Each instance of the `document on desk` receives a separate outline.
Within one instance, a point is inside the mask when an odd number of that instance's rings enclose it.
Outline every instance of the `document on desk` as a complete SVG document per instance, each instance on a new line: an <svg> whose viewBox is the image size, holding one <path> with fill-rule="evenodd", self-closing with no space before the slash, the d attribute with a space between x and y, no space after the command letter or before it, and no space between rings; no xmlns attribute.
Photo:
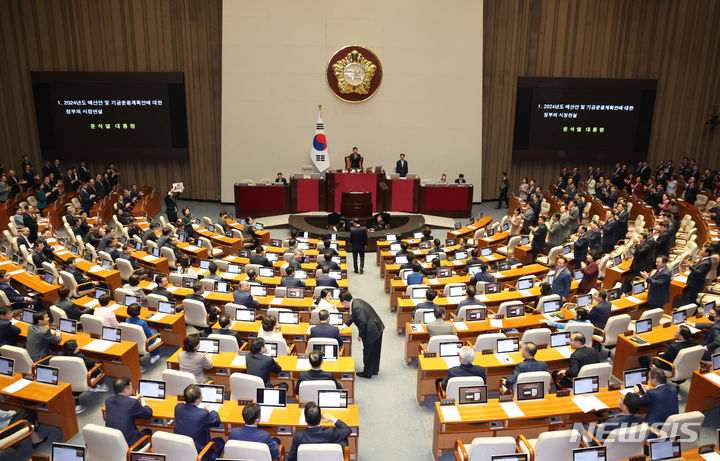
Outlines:
<svg viewBox="0 0 720 461"><path fill-rule="evenodd" d="M92 300L84 304L86 306L84 307L92 308L98 305L99 305L99 303L98 299L92 299Z"/></svg>
<svg viewBox="0 0 720 461"><path fill-rule="evenodd" d="M460 362L459 357L455 356L457 357L446 357L444 358L446 362L447 367L450 368L455 367L460 365Z"/></svg>
<svg viewBox="0 0 720 461"><path fill-rule="evenodd" d="M525 416L523 411L516 402L501 402L499 404L503 410L504 410L508 417L512 418L517 417L521 417Z"/></svg>
<svg viewBox="0 0 720 461"><path fill-rule="evenodd" d="M311 366L308 358L299 358L297 359L296 368L298 370L310 370Z"/></svg>
<svg viewBox="0 0 720 461"><path fill-rule="evenodd" d="M465 331L469 329L466 323L462 321L457 321L453 322L454 329L457 331Z"/></svg>
<svg viewBox="0 0 720 461"><path fill-rule="evenodd" d="M163 313L157 313L148 318L148 320L153 321L159 321L163 319L167 314Z"/></svg>
<svg viewBox="0 0 720 461"><path fill-rule="evenodd" d="M212 291L210 290L206 290L204 291L203 291L202 295L203 297L207 297L208 295L212 293Z"/></svg>
<svg viewBox="0 0 720 461"><path fill-rule="evenodd" d="M412 324L411 323L410 328L413 333L421 333L425 332L425 329L423 325L421 324Z"/></svg>
<svg viewBox="0 0 720 461"><path fill-rule="evenodd" d="M187 245L184 249L188 251L195 252L199 250L200 250L200 248L196 246L192 245Z"/></svg>
<svg viewBox="0 0 720 461"><path fill-rule="evenodd" d="M21 378L21 379L3 389L4 392L12 394L27 386L28 385L33 382L33 381L23 378Z"/></svg>
<svg viewBox="0 0 720 461"><path fill-rule="evenodd" d="M435 285L441 283L437 278L430 278L429 277L428 282L430 285Z"/></svg>
<svg viewBox="0 0 720 461"><path fill-rule="evenodd" d="M491 273L491 274L496 280L502 277L502 274L499 272L495 272Z"/></svg>
<svg viewBox="0 0 720 461"><path fill-rule="evenodd" d="M717 374L713 372L709 372L711 373L702 374L704 375L702 376L716 384L720 385L720 375Z"/></svg>
<svg viewBox="0 0 720 461"><path fill-rule="evenodd" d="M503 328L503 320L501 319L490 319L490 326L494 328Z"/></svg>
<svg viewBox="0 0 720 461"><path fill-rule="evenodd" d="M519 290L519 292L522 296L527 297L531 297L533 296L530 290Z"/></svg>
<svg viewBox="0 0 720 461"><path fill-rule="evenodd" d="M459 304L459 302L466 298L463 296L456 296L452 297L447 297L446 300L448 304Z"/></svg>
<svg viewBox="0 0 720 461"><path fill-rule="evenodd" d="M231 366L234 367L245 367L246 365L246 356L244 355L238 355L234 357L232 363L231 361Z"/></svg>
<svg viewBox="0 0 720 461"><path fill-rule="evenodd" d="M687 276L676 276L673 280L684 283L687 283Z"/></svg>
<svg viewBox="0 0 720 461"><path fill-rule="evenodd" d="M497 259L496 257L491 254L490 256L486 256L485 259L491 261L493 261Z"/></svg>
<svg viewBox="0 0 720 461"><path fill-rule="evenodd" d="M201 404L208 407L208 411L215 411L217 412L222 405L221 403L216 403L212 404L206 403Z"/></svg>
<svg viewBox="0 0 720 461"><path fill-rule="evenodd" d="M112 346L117 343L110 341L99 339L95 339L81 348L87 351L100 352L104 352Z"/></svg>
<svg viewBox="0 0 720 461"><path fill-rule="evenodd" d="M14 325L20 322L19 320L15 319L11 319L11 324Z"/></svg>
<svg viewBox="0 0 720 461"><path fill-rule="evenodd" d="M9 274L6 274L11 276L20 274L24 272L24 269L20 269L7 273Z"/></svg>
<svg viewBox="0 0 720 461"><path fill-rule="evenodd" d="M487 302L491 299L489 297L483 294L476 297L482 302Z"/></svg>
<svg viewBox="0 0 720 461"><path fill-rule="evenodd" d="M569 359L573 352L571 348L568 346L565 346L561 347L555 348L556 351L561 354L564 358L568 358Z"/></svg>
<svg viewBox="0 0 720 461"><path fill-rule="evenodd" d="M103 267L96 265L92 265L88 270L89 273L93 273L102 271L103 269Z"/></svg>
<svg viewBox="0 0 720 461"><path fill-rule="evenodd" d="M465 262L462 260L455 260L451 263L455 266L461 266L465 265Z"/></svg>
<svg viewBox="0 0 720 461"><path fill-rule="evenodd" d="M173 293L181 287L177 286L168 286L167 289L170 293Z"/></svg>
<svg viewBox="0 0 720 461"><path fill-rule="evenodd" d="M157 288L157 284L153 282L149 284L144 288L148 290L153 290L156 286Z"/></svg>
<svg viewBox="0 0 720 461"><path fill-rule="evenodd" d="M626 296L625 299L632 302L636 304L640 304L644 302L640 299L633 296Z"/></svg>
<svg viewBox="0 0 720 461"><path fill-rule="evenodd" d="M461 421L461 419L457 405L448 405L442 406L441 404L440 409L444 421L446 422Z"/></svg>
<svg viewBox="0 0 720 461"><path fill-rule="evenodd" d="M688 328L693 335L701 331L700 329L687 325Z"/></svg>
<svg viewBox="0 0 720 461"><path fill-rule="evenodd" d="M707 461L720 461L720 454L715 451L699 455Z"/></svg>
<svg viewBox="0 0 720 461"><path fill-rule="evenodd" d="M590 394L591 395L584 395L576 396L572 398L573 403L575 403L580 410L586 413L593 411L598 411L609 408L606 405L594 395Z"/></svg>
<svg viewBox="0 0 720 461"><path fill-rule="evenodd" d="M495 353L494 355L497 360L502 364L513 364L515 361L511 358L509 354L505 353Z"/></svg>
<svg viewBox="0 0 720 461"><path fill-rule="evenodd" d="M270 419L274 407L266 406L261 406L261 422L268 422Z"/></svg>
<svg viewBox="0 0 720 461"><path fill-rule="evenodd" d="M271 305L281 305L283 302L283 298L274 297L270 302Z"/></svg>
<svg viewBox="0 0 720 461"><path fill-rule="evenodd" d="M60 250L62 251L57 251L55 254L58 256L62 256L66 254L71 253L67 250Z"/></svg>

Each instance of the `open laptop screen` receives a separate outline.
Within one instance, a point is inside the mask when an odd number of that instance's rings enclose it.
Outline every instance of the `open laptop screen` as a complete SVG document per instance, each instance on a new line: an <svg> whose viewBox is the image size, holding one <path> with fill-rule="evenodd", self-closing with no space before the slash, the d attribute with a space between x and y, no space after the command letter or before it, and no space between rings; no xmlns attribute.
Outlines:
<svg viewBox="0 0 720 461"><path fill-rule="evenodd" d="M257 397L256 402L262 406L283 407L287 406L286 405L286 390L281 388L257 388L256 393Z"/></svg>
<svg viewBox="0 0 720 461"><path fill-rule="evenodd" d="M650 459L652 461L661 461L681 458L681 449L679 440L675 439L652 439L648 440Z"/></svg>
<svg viewBox="0 0 720 461"><path fill-rule="evenodd" d="M536 382L517 383L517 395L516 397L518 401L541 399L545 398L544 397L544 382L540 381Z"/></svg>
<svg viewBox="0 0 720 461"><path fill-rule="evenodd" d="M487 313L487 308L483 307L476 308L466 309L465 313L466 321L485 321Z"/></svg>
<svg viewBox="0 0 720 461"><path fill-rule="evenodd" d="M595 447L579 448L573 449L573 461L606 461L606 447L602 446Z"/></svg>
<svg viewBox="0 0 720 461"><path fill-rule="evenodd" d="M35 372L35 380L38 382L48 384L57 385L59 381L59 369L55 367L48 366L42 365L36 365Z"/></svg>
<svg viewBox="0 0 720 461"><path fill-rule="evenodd" d="M571 332L564 332L552 333L551 336L551 347L555 348L556 347L561 347L568 346L570 342Z"/></svg>
<svg viewBox="0 0 720 461"><path fill-rule="evenodd" d="M348 408L348 390L318 390L318 405L323 409L333 409Z"/></svg>
<svg viewBox="0 0 720 461"><path fill-rule="evenodd" d="M596 393L599 391L599 376L589 376L580 378L576 377L573 381L573 394L578 395Z"/></svg>
<svg viewBox="0 0 720 461"><path fill-rule="evenodd" d="M85 461L85 447L83 446L60 443L55 442L52 446L52 455L51 459L54 461Z"/></svg>
<svg viewBox="0 0 720 461"><path fill-rule="evenodd" d="M203 352L213 354L219 354L219 340L215 339L201 338L199 342L198 352Z"/></svg>
<svg viewBox="0 0 720 461"><path fill-rule="evenodd" d="M623 380L625 388L631 388L638 384L647 384L647 378L648 370L643 368L626 370L623 373Z"/></svg>
<svg viewBox="0 0 720 461"><path fill-rule="evenodd" d="M462 348L463 343L459 341L457 342L441 342L439 346L439 357L457 357L461 348Z"/></svg>
<svg viewBox="0 0 720 461"><path fill-rule="evenodd" d="M515 337L516 338L501 338L497 339L496 348L497 353L504 353L519 352L519 338Z"/></svg>
<svg viewBox="0 0 720 461"><path fill-rule="evenodd" d="M0 375L13 376L14 372L14 360L10 358L0 357Z"/></svg>
<svg viewBox="0 0 720 461"><path fill-rule="evenodd" d="M165 399L166 385L165 381L160 381L144 379L139 379L138 393L146 398L161 399Z"/></svg>
<svg viewBox="0 0 720 461"><path fill-rule="evenodd" d="M458 391L459 393L459 399L458 403L461 405L472 404L483 404L487 403L487 386L467 386L465 387L459 387Z"/></svg>

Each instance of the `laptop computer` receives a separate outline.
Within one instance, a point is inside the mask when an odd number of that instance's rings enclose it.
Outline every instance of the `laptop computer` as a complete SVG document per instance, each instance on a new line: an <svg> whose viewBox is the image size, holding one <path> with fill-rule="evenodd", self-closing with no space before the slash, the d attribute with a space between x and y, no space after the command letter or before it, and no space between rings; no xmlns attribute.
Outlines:
<svg viewBox="0 0 720 461"><path fill-rule="evenodd" d="M687 319L687 311L685 310L677 310L672 313L672 321L673 325L678 325L684 323Z"/></svg>
<svg viewBox="0 0 720 461"><path fill-rule="evenodd" d="M227 271L228 273L233 274L237 274L241 273L242 269L240 265L236 264L228 264Z"/></svg>
<svg viewBox="0 0 720 461"><path fill-rule="evenodd" d="M477 404L487 404L487 386L482 386L469 386L459 387L458 390L459 395L458 402L459 405Z"/></svg>
<svg viewBox="0 0 720 461"><path fill-rule="evenodd" d="M517 284L517 290L528 290L532 288L533 288L534 282L533 278L529 277L525 277L527 278L522 278L518 279Z"/></svg>
<svg viewBox="0 0 720 461"><path fill-rule="evenodd" d="M200 338L199 343L198 352L203 352L211 354L219 354L219 339Z"/></svg>
<svg viewBox="0 0 720 461"><path fill-rule="evenodd" d="M201 384L199 386L201 391L202 397L202 405L208 405L211 410L217 411L223 403L224 399L224 385L215 385Z"/></svg>
<svg viewBox="0 0 720 461"><path fill-rule="evenodd" d="M711 359L711 363L712 371L716 371L720 370L720 353L717 353L712 355Z"/></svg>
<svg viewBox="0 0 720 461"><path fill-rule="evenodd" d="M166 461L166 454L149 453L134 451L130 455L130 461Z"/></svg>
<svg viewBox="0 0 720 461"><path fill-rule="evenodd" d="M578 448L573 449L573 461L606 461L606 447L601 446L594 447Z"/></svg>
<svg viewBox="0 0 720 461"><path fill-rule="evenodd" d="M329 324L331 325L338 326L342 326L344 323L344 314L341 312L330 312L329 315Z"/></svg>
<svg viewBox="0 0 720 461"><path fill-rule="evenodd" d="M338 344L316 344L313 346L313 350L319 350L323 355L323 359L327 361L336 361L339 355Z"/></svg>
<svg viewBox="0 0 720 461"><path fill-rule="evenodd" d="M496 344L496 353L510 353L519 351L519 338L516 337L512 338L498 338Z"/></svg>
<svg viewBox="0 0 720 461"><path fill-rule="evenodd" d="M501 286L499 282L493 282L489 283L484 284L484 290L485 294L495 294L500 292L501 290Z"/></svg>
<svg viewBox="0 0 720 461"><path fill-rule="evenodd" d="M55 442L52 444L51 459L54 461L85 461L86 450L85 446L75 445Z"/></svg>
<svg viewBox="0 0 720 461"><path fill-rule="evenodd" d="M235 320L241 322L254 322L256 317L256 311L253 309L236 309L235 314Z"/></svg>
<svg viewBox="0 0 720 461"><path fill-rule="evenodd" d="M286 405L286 396L287 390L280 388L258 388L256 391L256 402L261 406L261 420L266 421L268 417L267 414L268 410L272 408L284 408ZM263 411L266 415L262 415Z"/></svg>
<svg viewBox="0 0 720 461"><path fill-rule="evenodd" d="M631 388L639 384L647 384L648 374L648 370L643 368L637 368L639 369L623 370L623 383L625 388Z"/></svg>
<svg viewBox="0 0 720 461"><path fill-rule="evenodd" d="M427 324L433 322L435 319L434 310L425 310L427 311L422 311L422 323Z"/></svg>
<svg viewBox="0 0 720 461"><path fill-rule="evenodd" d="M35 311L30 309L23 309L21 318L22 322L27 323L32 325L33 323L33 316L35 313Z"/></svg>
<svg viewBox="0 0 720 461"><path fill-rule="evenodd" d="M429 288L422 286L424 287L414 287L411 291L411 298L414 300L423 300L426 298L427 290Z"/></svg>
<svg viewBox="0 0 720 461"><path fill-rule="evenodd" d="M682 458L680 442L677 438L673 439L651 439L647 441L649 449L650 461L662 461Z"/></svg>
<svg viewBox="0 0 720 461"><path fill-rule="evenodd" d="M645 290L645 286L643 281L636 281L632 283L632 292L633 296L637 295L644 292Z"/></svg>
<svg viewBox="0 0 720 461"><path fill-rule="evenodd" d="M98 299L102 296L106 294L110 295L110 291L106 289L100 288L95 288L95 298Z"/></svg>
<svg viewBox="0 0 720 461"><path fill-rule="evenodd" d="M35 381L38 382L47 384L56 385L59 383L59 369L60 368L37 364L35 368Z"/></svg>
<svg viewBox="0 0 720 461"><path fill-rule="evenodd" d="M153 399L164 400L166 396L166 383L163 381L152 380L146 379L139 379L138 393L145 398L149 398Z"/></svg>
<svg viewBox="0 0 720 461"><path fill-rule="evenodd" d="M550 344L551 348L564 347L569 346L571 338L571 332L567 332L563 331L564 332L551 333L550 338Z"/></svg>
<svg viewBox="0 0 720 461"><path fill-rule="evenodd" d="M491 456L491 461L528 461L527 454L514 453L514 454L499 455L495 455Z"/></svg>
<svg viewBox="0 0 720 461"><path fill-rule="evenodd" d="M448 296L451 297L458 297L465 296L466 294L466 286L464 285L458 285L454 286L450 286L449 289Z"/></svg>
<svg viewBox="0 0 720 461"><path fill-rule="evenodd" d="M587 377L577 377L573 379L573 395L579 395L595 393L599 391L599 376L589 376Z"/></svg>
<svg viewBox="0 0 720 461"><path fill-rule="evenodd" d="M0 375L10 376L14 376L14 360L10 358L4 357L0 357Z"/></svg>
<svg viewBox="0 0 720 461"><path fill-rule="evenodd" d="M578 308L585 307L592 303L592 296L588 294L584 294L582 295L578 295L576 298L576 303Z"/></svg>
<svg viewBox="0 0 720 461"><path fill-rule="evenodd" d="M560 310L561 306L561 301L559 300L548 300L543 303L543 311L548 314L556 312Z"/></svg>
<svg viewBox="0 0 720 461"><path fill-rule="evenodd" d="M439 268L438 268L436 277L439 278L445 278L452 277L453 273L452 268L448 267L441 267Z"/></svg>
<svg viewBox="0 0 720 461"><path fill-rule="evenodd" d="M506 317L509 318L516 318L525 316L524 305L520 304L514 304L516 305L511 305L506 307Z"/></svg>
<svg viewBox="0 0 720 461"><path fill-rule="evenodd" d="M138 303L139 299L137 296L131 295L126 295L124 299L124 304L125 306L129 306L132 304Z"/></svg>
<svg viewBox="0 0 720 461"><path fill-rule="evenodd" d="M286 298L291 299L300 299L304 298L304 288L300 287L288 287L286 291Z"/></svg>
<svg viewBox="0 0 720 461"><path fill-rule="evenodd" d="M542 399L544 398L545 389L544 388L544 382L540 381L536 382L517 383L516 386L517 390L516 399L520 401Z"/></svg>
<svg viewBox="0 0 720 461"><path fill-rule="evenodd" d="M267 296L267 287L263 285L251 285L250 288L250 294L255 297L263 297Z"/></svg>
<svg viewBox="0 0 720 461"><path fill-rule="evenodd" d="M483 307L479 307L473 308L466 309L465 314L465 321L482 321L486 320L487 314L487 308Z"/></svg>
<svg viewBox="0 0 720 461"><path fill-rule="evenodd" d="M318 390L318 404L321 409L339 409L348 407L348 390Z"/></svg>
<svg viewBox="0 0 720 461"><path fill-rule="evenodd" d="M215 292L227 294L231 291L230 287L230 283L226 281L216 281L215 284Z"/></svg>
<svg viewBox="0 0 720 461"><path fill-rule="evenodd" d="M118 328L106 327L102 327L102 339L107 341L116 342L121 342L121 330Z"/></svg>
<svg viewBox="0 0 720 461"><path fill-rule="evenodd" d="M159 313L170 314L175 314L176 311L176 307L174 302L161 301L158 301L158 311Z"/></svg>
<svg viewBox="0 0 720 461"><path fill-rule="evenodd" d="M278 324L296 325L299 324L299 312L287 311L279 311L277 321L278 319Z"/></svg>
<svg viewBox="0 0 720 461"><path fill-rule="evenodd" d="M73 335L77 333L77 321L71 319L67 319L61 318L58 323L59 330L63 333L73 334Z"/></svg>
<svg viewBox="0 0 720 461"><path fill-rule="evenodd" d="M641 334L646 333L652 330L652 319L644 319L642 320L637 320L635 323L635 333L637 334Z"/></svg>

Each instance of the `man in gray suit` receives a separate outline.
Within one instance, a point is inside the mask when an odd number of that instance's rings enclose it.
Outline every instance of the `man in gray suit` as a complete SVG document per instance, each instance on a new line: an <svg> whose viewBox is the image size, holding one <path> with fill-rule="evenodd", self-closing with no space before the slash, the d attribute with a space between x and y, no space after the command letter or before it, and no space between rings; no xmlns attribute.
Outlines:
<svg viewBox="0 0 720 461"><path fill-rule="evenodd" d="M533 342L528 342L523 345L521 353L524 360L516 365L512 374L507 378L502 380L500 389L503 394L509 394L510 391L517 382L518 377L521 373L543 371L548 372L547 364L542 361L538 361L534 358L537 351L537 347ZM544 391L549 394L549 388Z"/></svg>
<svg viewBox="0 0 720 461"><path fill-rule="evenodd" d="M558 222L559 222L561 230L560 233L561 237L560 238L560 243L561 243L567 240L571 233L571 219L568 211L566 206L562 206L560 210L561 210L561 214Z"/></svg>
<svg viewBox="0 0 720 461"><path fill-rule="evenodd" d="M570 217L570 235L577 233L579 226L579 220L580 210L576 203L577 202L572 201L568 204L569 208L568 212Z"/></svg>
<svg viewBox="0 0 720 461"><path fill-rule="evenodd" d="M445 311L444 307L440 306L435 306L434 311L435 320L431 322L426 325L428 331L429 337L441 335L454 335L455 333L452 323L445 321Z"/></svg>
<svg viewBox="0 0 720 461"><path fill-rule="evenodd" d="M233 292L233 303L240 305L245 306L251 309L256 309L260 303L250 294L250 283L246 280L242 280L239 285L239 289Z"/></svg>
<svg viewBox="0 0 720 461"><path fill-rule="evenodd" d="M550 225L548 227L548 237L547 250L548 252L553 248L561 244L562 240L562 228L560 222L560 213L556 213L552 216Z"/></svg>
<svg viewBox="0 0 720 461"><path fill-rule="evenodd" d="M33 313L33 324L28 329L27 343L26 348L32 361L36 362L47 356L51 355L50 345L56 345L60 343L62 338L61 332L57 330L52 331L48 328L49 324L49 317L47 311Z"/></svg>

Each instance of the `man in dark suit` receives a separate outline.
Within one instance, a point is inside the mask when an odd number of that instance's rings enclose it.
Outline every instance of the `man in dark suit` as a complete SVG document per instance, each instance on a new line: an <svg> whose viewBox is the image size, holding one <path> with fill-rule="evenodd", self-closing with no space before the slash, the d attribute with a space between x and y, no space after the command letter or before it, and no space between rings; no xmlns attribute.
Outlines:
<svg viewBox="0 0 720 461"><path fill-rule="evenodd" d="M471 285L475 285L478 282L482 282L493 283L497 281L495 277L490 273L490 268L488 263L483 262L480 266L481 271L476 273L471 276L470 283Z"/></svg>
<svg viewBox="0 0 720 461"><path fill-rule="evenodd" d="M412 312L413 319L417 310L429 310L433 311L438 305L433 302L437 295L437 292L432 288L428 287L426 290L426 301L416 304L415 308ZM415 266L416 268L419 266Z"/></svg>
<svg viewBox="0 0 720 461"><path fill-rule="evenodd" d="M70 292L69 288L65 287L61 287L58 291L59 299L55 302L55 306L65 311L68 318L73 320L80 321L81 316L84 314L93 314L93 309L89 307L83 309L78 305L68 299Z"/></svg>
<svg viewBox="0 0 720 461"><path fill-rule="evenodd" d="M93 282L85 277L83 272L77 268L77 262L76 258L71 257L66 261L67 265L65 271L71 274L75 280L78 285L80 289L89 288L90 286L86 284L92 284ZM85 284L87 286L81 286Z"/></svg>
<svg viewBox="0 0 720 461"><path fill-rule="evenodd" d="M537 347L533 342L528 342L523 345L521 353L524 361L516 365L512 374L501 383L501 392L508 395L517 381L519 374L527 372L548 371L547 364L544 362L535 360L535 355L537 351Z"/></svg>
<svg viewBox="0 0 720 461"><path fill-rule="evenodd" d="M678 391L675 386L666 384L667 379L665 374L662 370L653 368L648 372L648 385L641 385L645 393L640 399L641 406L647 406L647 413L645 417L645 421L648 425L663 424L669 416L679 413L678 396ZM648 388L652 385L652 389Z"/></svg>
<svg viewBox="0 0 720 461"><path fill-rule="evenodd" d="M306 381L328 380L335 382L336 388L338 389L342 389L342 385L334 377L333 373L322 370L323 355L321 351L317 350L312 350L308 356L308 359L312 368L307 371L301 372L298 378L295 389L295 394L298 395L301 382Z"/></svg>
<svg viewBox="0 0 720 461"><path fill-rule="evenodd" d="M608 216L605 222L602 226L603 233L602 240L602 250L604 254L612 252L618 237L618 222L614 214L612 216L610 211L608 211Z"/></svg>
<svg viewBox="0 0 720 461"><path fill-rule="evenodd" d="M587 231L587 227L583 225L579 227L578 236L574 243L574 260L579 263L580 262L586 261L586 258L590 241L589 235Z"/></svg>
<svg viewBox="0 0 720 461"><path fill-rule="evenodd" d="M249 259L250 259L250 264L255 264L267 267L273 267L272 263L264 256L264 251L262 247L258 246L255 251L255 254L251 255Z"/></svg>
<svg viewBox="0 0 720 461"><path fill-rule="evenodd" d="M686 348L695 346L690 329L685 325L679 325L674 332L674 341L670 343L665 351L657 355L657 357L672 364L681 350ZM638 360L641 367L649 369L652 357L646 356L640 356ZM671 366L661 361L656 361L653 366L666 370L671 370Z"/></svg>
<svg viewBox="0 0 720 461"><path fill-rule="evenodd" d="M17 340L21 333L20 328L12 324L12 309L7 306L2 306L0 309L0 346L7 345L17 346Z"/></svg>
<svg viewBox="0 0 720 461"><path fill-rule="evenodd" d="M478 258L478 248L472 248L470 251L470 258L468 258L466 262L465 267L466 272L468 271L471 266L477 265L481 265L483 264L483 260Z"/></svg>
<svg viewBox="0 0 720 461"><path fill-rule="evenodd" d="M304 409L304 413L308 428L303 430L298 431L294 434L291 447L285 459L287 461L297 461L297 451L299 446L303 444L330 443L336 443L347 447L347 440L352 431L344 422L326 413L322 414L319 406L314 402L309 402ZM335 427L321 427L320 422L333 422Z"/></svg>
<svg viewBox="0 0 720 461"><path fill-rule="evenodd" d="M629 392L619 399L618 406L619 414L604 421L598 428L595 433L596 438L603 443L611 431L622 428L629 428L642 423L643 419L637 413L641 407L640 398L635 392Z"/></svg>
<svg viewBox="0 0 720 461"><path fill-rule="evenodd" d="M339 286L335 278L329 276L330 266L325 265L321 267L321 271L322 275L316 278L316 286L324 286L338 288Z"/></svg>
<svg viewBox="0 0 720 461"><path fill-rule="evenodd" d="M589 242L589 250L595 250L600 255L602 251L602 235L600 230L595 222L591 222L588 226Z"/></svg>
<svg viewBox="0 0 720 461"><path fill-rule="evenodd" d="M671 235L668 229L669 222L663 221L660 225L660 232L658 236L655 240L655 255L668 255L670 251L671 247Z"/></svg>
<svg viewBox="0 0 720 461"><path fill-rule="evenodd" d="M213 334L219 334L226 335L232 337L237 341L238 347L242 347L245 341L241 339L238 333L230 329L231 319L228 314L222 313L218 319L219 329L213 330Z"/></svg>
<svg viewBox="0 0 720 461"><path fill-rule="evenodd" d="M400 155L400 159L396 162L395 173L399 175L401 177L406 177L408 173L408 163L405 159L405 155L406 154L402 153Z"/></svg>
<svg viewBox="0 0 720 461"><path fill-rule="evenodd" d="M37 311L46 310L40 300L34 300L33 298L24 296L10 284L10 277L6 270L0 270L0 288L5 294L11 304L12 309L16 310L29 308Z"/></svg>
<svg viewBox="0 0 720 461"><path fill-rule="evenodd" d="M442 389L446 389L450 379L456 377L470 377L472 376L479 377L486 381L486 371L484 367L473 364L475 356L475 352L473 348L468 346L463 346L459 352L459 357L460 365L449 368L445 377L441 382Z"/></svg>
<svg viewBox="0 0 720 461"><path fill-rule="evenodd" d="M332 257L337 255L332 253L334 250L328 248L322 251L323 258L318 258L318 263L317 261L316 269L322 269L323 267L327 267L331 270L341 270L340 265L336 262L332 260Z"/></svg>
<svg viewBox="0 0 720 461"><path fill-rule="evenodd" d="M142 242L144 246L148 240L156 242L158 241L158 237L155 233L156 229L159 227L159 223L151 223L149 228L145 231L142 237Z"/></svg>
<svg viewBox="0 0 720 461"><path fill-rule="evenodd" d="M504 200L507 208L509 205L508 193L509 187L509 180L506 172L502 172L503 177L501 180L499 188L498 187L499 193L498 204L497 209L500 209Z"/></svg>
<svg viewBox="0 0 720 461"><path fill-rule="evenodd" d="M184 402L177 403L174 410L175 425L174 429L174 433L190 437L194 441L197 452L200 453L204 448L211 441L215 443L215 448L210 448L203 457L201 461L214 461L223 451L225 442L221 437L210 439L210 428L216 426L221 423L218 412L207 408L201 408L202 400L202 392L200 388L197 384L191 384L184 391Z"/></svg>
<svg viewBox="0 0 720 461"><path fill-rule="evenodd" d="M151 291L152 294L163 296L170 302L174 302L175 299L172 293L167 289L168 283L168 276L164 274L160 274L155 277L155 281L156 285Z"/></svg>
<svg viewBox="0 0 720 461"><path fill-rule="evenodd" d="M354 323L358 330L358 335L363 344L363 358L364 368L363 372L357 373L357 376L368 378L378 374L381 353L382 335L385 327L379 316L371 306L366 302L360 299L354 299L349 291L345 291L340 294L341 304L350 311L350 316L346 322L346 326L350 326Z"/></svg>
<svg viewBox="0 0 720 461"><path fill-rule="evenodd" d="M645 272L652 270L655 261L654 258L655 253L654 249L653 242L648 240L648 234L644 233L640 233L634 240L634 250L630 273L631 278Z"/></svg>
<svg viewBox="0 0 720 461"><path fill-rule="evenodd" d="M277 176L274 182L277 186L277 184L283 185L287 185L287 181L283 176L281 172L279 172L278 171Z"/></svg>
<svg viewBox="0 0 720 461"><path fill-rule="evenodd" d="M350 164L350 169L356 169L356 170L361 168L361 156L358 152L358 148L357 147L353 147L352 152L349 156Z"/></svg>
<svg viewBox="0 0 720 461"><path fill-rule="evenodd" d="M30 230L29 234L28 239L30 243L34 243L37 238L38 234L38 223L35 217L35 212L37 211L32 205L28 205L27 210L23 214L23 222L24 226Z"/></svg>
<svg viewBox="0 0 720 461"><path fill-rule="evenodd" d="M670 293L671 273L667 265L667 255L660 255L656 257L655 264L657 270L651 275L644 270L640 274L646 281L648 289L648 294L647 303L650 308L662 308L670 299Z"/></svg>
<svg viewBox="0 0 720 461"><path fill-rule="evenodd" d="M702 291L706 284L706 277L711 268L711 261L709 256L711 251L710 247L706 243L697 254L697 258L695 263L691 265L689 261L684 261L683 264L689 272L687 278L687 286L681 298L672 306L675 308L688 304L695 303L699 292Z"/></svg>
<svg viewBox="0 0 720 461"><path fill-rule="evenodd" d="M152 436L152 430L146 429L139 431L135 423L135 419L147 419L152 417L153 413L152 409L141 396L133 397L133 386L130 378L126 376L116 378L113 385L115 395L106 399L105 404L106 409L105 414L105 423L106 427L114 428L121 431L128 445L132 445L145 435Z"/></svg>
<svg viewBox="0 0 720 461"><path fill-rule="evenodd" d="M547 228L545 224L545 217L541 215L538 219L538 227L530 226L530 230L533 234L533 238L531 243L532 261L534 263L538 255L544 249L546 244Z"/></svg>
<svg viewBox="0 0 720 461"><path fill-rule="evenodd" d="M27 227L22 227L19 232L19 234L16 241L18 248L23 244L29 252L32 248L32 244L29 239L30 233L30 229L26 228Z"/></svg>
<svg viewBox="0 0 720 461"><path fill-rule="evenodd" d="M553 248L563 243L563 232L562 227L560 223L560 213L556 213L551 217L551 221L548 227L548 233L547 250L548 252Z"/></svg>
<svg viewBox="0 0 720 461"><path fill-rule="evenodd" d="M242 280L239 285L239 289L233 292L233 302L239 305L248 307L250 309L256 309L260 303L250 294L250 283L246 280Z"/></svg>
<svg viewBox="0 0 720 461"><path fill-rule="evenodd" d="M244 407L242 413L245 424L242 426L233 428L230 433L228 440L234 440L261 443L266 444L270 451L271 459L275 460L280 458L279 445L279 441L275 438L271 437L268 432L261 430L257 427L261 420L261 408L259 404L253 402Z"/></svg>
<svg viewBox="0 0 720 461"><path fill-rule="evenodd" d="M569 293L573 277L570 271L567 267L567 258L563 256L559 256L557 259L555 271L555 276L552 285L552 293L560 296L565 303L569 297Z"/></svg>
<svg viewBox="0 0 720 461"><path fill-rule="evenodd" d="M220 311L218 307L211 305L203 295L204 291L204 287L202 283L197 280L193 285L193 293L185 297L186 300L193 300L201 302L205 308L207 314L209 314L208 322L211 325L216 322Z"/></svg>
<svg viewBox="0 0 720 461"><path fill-rule="evenodd" d="M710 360L712 354L720 351L720 305L716 304L714 308L710 312L706 314L712 323L697 323L687 322L689 325L702 330L708 330L703 340L702 344L706 349L707 351L704 355L703 360Z"/></svg>
<svg viewBox="0 0 720 461"><path fill-rule="evenodd" d="M593 297L596 304L590 308L588 315L588 320L597 328L604 329L611 314L611 303L607 299L607 292L603 289L599 289L594 295Z"/></svg>
<svg viewBox="0 0 720 461"><path fill-rule="evenodd" d="M567 388L572 388L572 379L578 375L583 365L599 363L600 359L598 351L586 345L586 337L581 333L577 332L572 334L571 339L570 346L573 352L569 360L569 368L566 370L561 370L553 372L553 377L558 387Z"/></svg>
<svg viewBox="0 0 720 461"><path fill-rule="evenodd" d="M306 286L304 282L298 278L294 277L295 270L292 266L288 266L285 270L287 275L286 277L282 277L281 281L280 286L285 287L298 287L305 288Z"/></svg>
<svg viewBox="0 0 720 461"><path fill-rule="evenodd" d="M464 178L464 174L461 173L457 176L459 177L455 179L454 183L457 184L465 184L466 182L466 180Z"/></svg>
<svg viewBox="0 0 720 461"><path fill-rule="evenodd" d="M266 387L272 387L288 389L287 383L281 383L274 385L270 385L270 373L278 374L282 371L281 366L271 357L265 354L269 353L267 349L263 338L258 337L253 339L250 345L250 353L246 357L246 373L250 375L257 376L263 379Z"/></svg>
<svg viewBox="0 0 720 461"><path fill-rule="evenodd" d="M354 272L358 274L358 263L357 265L358 255L360 258L360 270L361 275L364 271L365 250L368 242L367 235L367 229L361 226L358 220L355 220L350 231L350 240L353 257L353 264Z"/></svg>
<svg viewBox="0 0 720 461"><path fill-rule="evenodd" d="M339 329L335 326L329 324L329 312L323 308L318 314L319 324L310 328L310 338L326 338L335 339L338 344L338 352L343 344Z"/></svg>

